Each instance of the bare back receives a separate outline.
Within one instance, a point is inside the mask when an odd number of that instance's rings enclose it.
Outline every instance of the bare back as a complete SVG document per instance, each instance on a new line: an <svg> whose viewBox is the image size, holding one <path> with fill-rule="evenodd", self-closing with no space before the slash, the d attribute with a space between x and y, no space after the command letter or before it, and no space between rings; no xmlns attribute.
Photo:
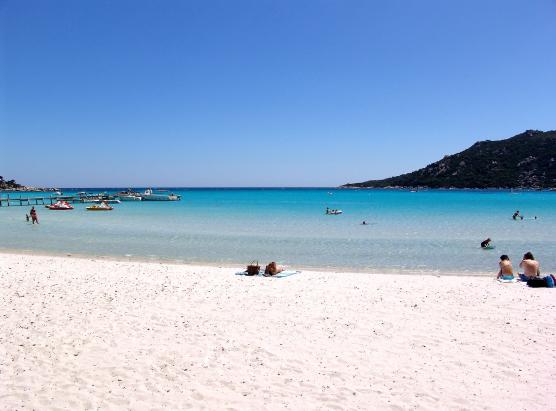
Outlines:
<svg viewBox="0 0 556 411"><path fill-rule="evenodd" d="M512 264L510 260L503 260L502 262L501 260L499 264L500 268L500 275L513 275L513 269Z"/></svg>
<svg viewBox="0 0 556 411"><path fill-rule="evenodd" d="M534 260L525 259L520 263L520 267L523 268L524 274L529 277L534 277L539 275L540 274L539 265L538 261Z"/></svg>

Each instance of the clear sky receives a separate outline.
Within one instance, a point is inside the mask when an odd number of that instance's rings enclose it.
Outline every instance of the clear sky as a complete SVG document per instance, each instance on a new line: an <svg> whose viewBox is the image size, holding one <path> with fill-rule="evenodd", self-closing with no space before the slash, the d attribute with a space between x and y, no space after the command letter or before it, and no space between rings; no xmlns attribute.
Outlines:
<svg viewBox="0 0 556 411"><path fill-rule="evenodd" d="M28 185L67 186L329 186L391 176L419 168L481 140L507 138L526 129L556 130L556 0L384 0L380 1L320 0L189 1L185 0L0 0L0 174Z"/></svg>

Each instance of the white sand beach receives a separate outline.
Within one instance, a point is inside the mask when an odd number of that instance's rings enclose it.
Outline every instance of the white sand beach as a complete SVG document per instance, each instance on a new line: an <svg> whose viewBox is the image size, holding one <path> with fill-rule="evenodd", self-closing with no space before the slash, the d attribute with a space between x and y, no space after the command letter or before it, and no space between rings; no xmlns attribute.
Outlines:
<svg viewBox="0 0 556 411"><path fill-rule="evenodd" d="M394 409L543 410L556 409L556 289L529 289L523 284L498 284L493 278L473 277L386 275L348 273L306 272L283 279L235 276L237 269L141 262L0 253L0 409L223 409L252 410L275 409Z"/></svg>

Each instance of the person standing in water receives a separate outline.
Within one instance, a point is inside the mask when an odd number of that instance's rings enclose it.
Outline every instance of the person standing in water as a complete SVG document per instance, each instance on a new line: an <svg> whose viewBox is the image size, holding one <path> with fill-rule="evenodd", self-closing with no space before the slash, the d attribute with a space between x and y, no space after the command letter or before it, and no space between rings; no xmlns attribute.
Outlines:
<svg viewBox="0 0 556 411"><path fill-rule="evenodd" d="M523 220L523 216L520 215L520 211L519 210L515 210L517 211L513 214L512 219L515 220L519 219Z"/></svg>
<svg viewBox="0 0 556 411"><path fill-rule="evenodd" d="M30 214L32 221L32 223L35 224L35 223L39 224L37 213L34 207L33 206L30 212Z"/></svg>
<svg viewBox="0 0 556 411"><path fill-rule="evenodd" d="M30 220L30 218L28 214L26 214L25 219L26 217L26 222L29 222Z"/></svg>

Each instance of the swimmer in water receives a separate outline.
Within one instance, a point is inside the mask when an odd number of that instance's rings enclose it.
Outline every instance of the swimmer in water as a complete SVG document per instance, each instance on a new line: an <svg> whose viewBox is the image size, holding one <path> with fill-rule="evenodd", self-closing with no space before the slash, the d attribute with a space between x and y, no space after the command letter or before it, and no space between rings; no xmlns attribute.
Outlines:
<svg viewBox="0 0 556 411"><path fill-rule="evenodd" d="M512 218L513 220L517 220L519 218L523 219L523 218L520 214L519 210L515 210L517 211L513 214Z"/></svg>
<svg viewBox="0 0 556 411"><path fill-rule="evenodd" d="M365 220L360 224L363 225L368 225L368 224Z"/></svg>
<svg viewBox="0 0 556 411"><path fill-rule="evenodd" d="M482 247L480 248L486 248L490 246L491 239L489 238L487 238L487 239L482 242L481 242L480 246Z"/></svg>

